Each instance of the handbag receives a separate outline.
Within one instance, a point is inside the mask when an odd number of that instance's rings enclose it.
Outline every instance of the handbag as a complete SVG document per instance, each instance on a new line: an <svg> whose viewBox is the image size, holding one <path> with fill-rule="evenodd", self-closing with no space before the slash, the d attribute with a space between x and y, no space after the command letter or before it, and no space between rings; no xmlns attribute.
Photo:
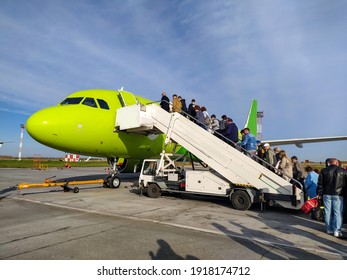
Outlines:
<svg viewBox="0 0 347 280"><path fill-rule="evenodd" d="M306 201L301 208L301 212L302 211L307 214L311 213L312 209L319 207L318 206L318 200L317 198L313 198L311 199Z"/></svg>
<svg viewBox="0 0 347 280"><path fill-rule="evenodd" d="M322 199L319 199L318 202L318 204L316 208L313 208L310 214L312 219L320 221L324 221L325 219L325 211Z"/></svg>

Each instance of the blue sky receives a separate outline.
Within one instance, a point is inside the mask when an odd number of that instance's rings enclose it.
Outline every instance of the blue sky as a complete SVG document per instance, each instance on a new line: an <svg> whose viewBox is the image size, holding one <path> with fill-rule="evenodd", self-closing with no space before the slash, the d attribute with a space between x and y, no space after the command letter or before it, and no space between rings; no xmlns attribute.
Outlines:
<svg viewBox="0 0 347 280"><path fill-rule="evenodd" d="M263 139L274 139L347 135L345 123L347 116L346 104L347 42L347 1L331 0L305 0L213 1L133 0L127 1L113 0L85 1L1 0L0 8L0 140L13 141L2 146L0 155L18 155L20 132L20 124L25 123L28 116L41 108L59 103L66 96L75 91L91 88L125 89L134 93L157 101L163 89L169 94L178 93L189 101L194 97L198 104L206 106L210 114L214 113L218 116L226 114L234 119L239 128L243 127L252 98L257 98L259 109L264 111L263 128ZM283 146L290 156L296 154L300 160L308 159L318 161L333 156L347 161L347 141L320 144L306 144L302 150L291 146ZM45 156L63 156L62 152L55 151L38 144L25 132L23 146L23 157L38 154Z"/></svg>

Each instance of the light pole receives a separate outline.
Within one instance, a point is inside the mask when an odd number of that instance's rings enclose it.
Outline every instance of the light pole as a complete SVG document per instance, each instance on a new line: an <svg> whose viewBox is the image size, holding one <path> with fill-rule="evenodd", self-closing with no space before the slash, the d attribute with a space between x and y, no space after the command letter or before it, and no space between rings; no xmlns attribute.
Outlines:
<svg viewBox="0 0 347 280"><path fill-rule="evenodd" d="M21 161L22 153L23 140L24 132L25 125L23 124L20 125L21 129L20 142L19 148L18 161Z"/></svg>
<svg viewBox="0 0 347 280"><path fill-rule="evenodd" d="M258 138L261 142L262 140L262 129L263 131L262 124L262 120L264 116L264 115L263 111L259 111L261 112L257 112L257 140Z"/></svg>

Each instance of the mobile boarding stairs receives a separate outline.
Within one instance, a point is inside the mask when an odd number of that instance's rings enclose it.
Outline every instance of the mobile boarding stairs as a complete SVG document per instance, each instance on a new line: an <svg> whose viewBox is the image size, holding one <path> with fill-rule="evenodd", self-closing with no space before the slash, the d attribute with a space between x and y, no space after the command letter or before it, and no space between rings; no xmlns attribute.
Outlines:
<svg viewBox="0 0 347 280"><path fill-rule="evenodd" d="M302 189L292 184L264 166L225 142L201 127L182 114L178 113L169 113L156 104L145 105L135 104L136 105L126 106L117 110L116 123L117 130L129 133L162 133L166 135L165 146L171 141L176 142L209 166L212 169L230 183L231 193L237 190L242 190L248 193L252 203L259 202L269 202L269 204L277 204L285 208L292 209L300 209L304 202L304 195Z"/></svg>

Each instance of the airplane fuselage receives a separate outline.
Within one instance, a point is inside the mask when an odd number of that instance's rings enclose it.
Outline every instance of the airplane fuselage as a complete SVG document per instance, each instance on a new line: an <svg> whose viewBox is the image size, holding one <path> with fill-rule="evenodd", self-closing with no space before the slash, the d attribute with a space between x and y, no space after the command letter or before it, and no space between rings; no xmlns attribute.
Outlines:
<svg viewBox="0 0 347 280"><path fill-rule="evenodd" d="M28 120L26 126L28 132L34 139L43 144L52 148L66 152L84 155L111 158L128 158L141 159L159 156L163 148L164 142L164 135L148 135L130 134L115 131L116 113L118 108L135 104L139 102L144 105L153 101L132 94L124 91L96 89L75 92L70 95L60 104L43 109L33 114Z"/></svg>

